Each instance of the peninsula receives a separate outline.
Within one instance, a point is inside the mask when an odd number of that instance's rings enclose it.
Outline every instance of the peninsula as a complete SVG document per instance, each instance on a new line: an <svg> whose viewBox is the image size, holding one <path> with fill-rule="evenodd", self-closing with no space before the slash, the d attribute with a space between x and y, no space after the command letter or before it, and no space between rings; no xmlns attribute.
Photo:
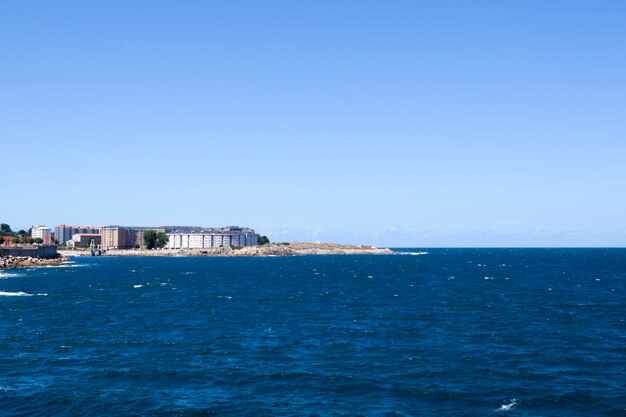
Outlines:
<svg viewBox="0 0 626 417"><path fill-rule="evenodd" d="M371 246L360 246L318 243L288 242L290 243L276 243L258 246L245 246L240 248L222 247L199 249L161 249L157 250L135 249L110 249L102 252L101 256L187 256L191 257L196 256L229 257L270 256L324 255L359 255L363 254L386 255L397 253L387 248L378 248ZM60 254L67 257L80 256L89 256L90 252L86 250L59 250Z"/></svg>
<svg viewBox="0 0 626 417"><path fill-rule="evenodd" d="M54 231L44 225L34 225L28 230L12 231L8 224L2 223L0 227L0 269L21 267L58 266L74 257L83 256L167 256L190 257L198 256L219 257L287 256L308 255L388 255L397 253L389 249L370 246L343 245L317 242L313 243L293 242L271 243L267 237L259 235L252 228L236 226L216 227L178 226L146 227L140 226L69 226L65 224L59 224Z"/></svg>

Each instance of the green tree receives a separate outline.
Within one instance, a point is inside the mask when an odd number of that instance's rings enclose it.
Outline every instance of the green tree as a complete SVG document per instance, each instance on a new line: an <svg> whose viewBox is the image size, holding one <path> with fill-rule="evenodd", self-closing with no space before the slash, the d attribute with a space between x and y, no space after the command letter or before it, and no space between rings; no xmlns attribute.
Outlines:
<svg viewBox="0 0 626 417"><path fill-rule="evenodd" d="M31 241L33 241L33 243L37 244L41 244L43 243L43 239L41 238L35 238Z"/></svg>
<svg viewBox="0 0 626 417"><path fill-rule="evenodd" d="M164 248L167 244L169 240L169 238L166 233L162 232L157 232L155 246L158 248Z"/></svg>
<svg viewBox="0 0 626 417"><path fill-rule="evenodd" d="M8 224L4 223L1 223L0 226L0 232L6 233L7 234L11 234L12 232L11 228Z"/></svg>
<svg viewBox="0 0 626 417"><path fill-rule="evenodd" d="M152 249L155 247L157 238L156 233L156 231L152 230L145 230L143 236L144 243L147 248L148 249Z"/></svg>
<svg viewBox="0 0 626 417"><path fill-rule="evenodd" d="M260 236L258 240L258 245L263 245L271 243L267 236Z"/></svg>
<svg viewBox="0 0 626 417"><path fill-rule="evenodd" d="M144 232L144 244L148 249L161 248L165 247L169 241L167 234L161 231L157 232L153 230L148 230Z"/></svg>

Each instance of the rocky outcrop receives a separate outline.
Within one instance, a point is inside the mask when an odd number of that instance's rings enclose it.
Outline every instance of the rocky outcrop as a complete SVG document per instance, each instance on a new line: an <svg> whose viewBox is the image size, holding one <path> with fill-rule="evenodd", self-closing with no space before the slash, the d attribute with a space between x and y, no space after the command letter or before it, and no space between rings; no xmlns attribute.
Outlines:
<svg viewBox="0 0 626 417"><path fill-rule="evenodd" d="M380 249L372 247L357 247L353 246L312 244L305 245L301 244L294 244L292 245L276 245L249 247L245 247L238 249L231 249L230 256L280 256L303 255L345 255L368 254L394 254L394 252L388 249Z"/></svg>
<svg viewBox="0 0 626 417"><path fill-rule="evenodd" d="M33 267L50 266L58 266L66 262L70 261L70 259L62 256L56 258L48 259L29 257L9 256L0 258L0 269L7 268Z"/></svg>
<svg viewBox="0 0 626 417"><path fill-rule="evenodd" d="M206 256L225 257L248 256L287 256L298 255L299 253L293 249L286 246L248 246L250 247L234 248L226 247L206 249L204 250L186 250L180 251L179 256Z"/></svg>

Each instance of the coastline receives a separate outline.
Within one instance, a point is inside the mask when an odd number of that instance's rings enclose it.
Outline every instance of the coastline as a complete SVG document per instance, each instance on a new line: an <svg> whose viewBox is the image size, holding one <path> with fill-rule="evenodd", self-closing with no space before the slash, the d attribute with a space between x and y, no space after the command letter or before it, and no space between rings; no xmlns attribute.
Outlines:
<svg viewBox="0 0 626 417"><path fill-rule="evenodd" d="M273 244L261 246L249 246L238 248L225 247L201 249L163 249L157 250L135 249L114 249L103 252L101 256L160 256L195 257L199 256L222 257L280 256L319 255L392 255L398 253L386 248L378 248L370 246L358 246L330 244L293 242L288 244ZM59 254L65 257L84 256L90 256L89 251L67 250L58 250Z"/></svg>
<svg viewBox="0 0 626 417"><path fill-rule="evenodd" d="M9 269L31 267L59 266L67 262L71 262L71 259L61 254L59 257L46 259L46 258L27 257L15 256L9 256L0 258L0 270Z"/></svg>

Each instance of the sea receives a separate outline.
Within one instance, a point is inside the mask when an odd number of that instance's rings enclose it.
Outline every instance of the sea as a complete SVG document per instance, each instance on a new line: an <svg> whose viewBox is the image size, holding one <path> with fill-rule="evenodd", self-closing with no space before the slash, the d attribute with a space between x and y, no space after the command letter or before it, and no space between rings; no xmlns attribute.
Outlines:
<svg viewBox="0 0 626 417"><path fill-rule="evenodd" d="M238 258L180 257L84 257L59 267L13 270L0 272L0 416L626 416L626 249L447 249L401 248L402 255L324 255Z"/></svg>

